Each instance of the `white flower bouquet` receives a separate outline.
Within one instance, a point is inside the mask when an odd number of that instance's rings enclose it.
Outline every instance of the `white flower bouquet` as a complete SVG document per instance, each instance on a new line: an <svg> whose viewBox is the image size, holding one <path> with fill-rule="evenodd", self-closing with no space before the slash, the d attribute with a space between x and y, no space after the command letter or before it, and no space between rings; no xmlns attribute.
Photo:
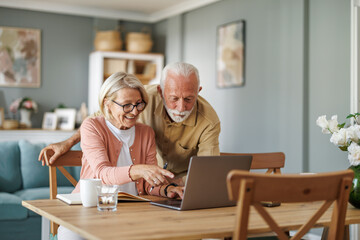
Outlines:
<svg viewBox="0 0 360 240"><path fill-rule="evenodd" d="M360 121L360 113L356 113L354 114L350 114L345 118L349 119L353 118L354 119L353 123L355 124L345 127L345 123L339 124L337 119L337 115L332 116L330 120L326 120L326 115L320 116L316 121L317 125L322 128L322 132L326 134L332 134L330 141L337 146L343 151L348 151L348 160L352 166L356 166L360 165Z"/></svg>
<svg viewBox="0 0 360 240"><path fill-rule="evenodd" d="M38 108L38 107L37 103L30 98L29 97L25 97L23 98L19 98L12 102L9 108L9 109L12 113L16 113L19 109L24 109L32 111L37 112Z"/></svg>

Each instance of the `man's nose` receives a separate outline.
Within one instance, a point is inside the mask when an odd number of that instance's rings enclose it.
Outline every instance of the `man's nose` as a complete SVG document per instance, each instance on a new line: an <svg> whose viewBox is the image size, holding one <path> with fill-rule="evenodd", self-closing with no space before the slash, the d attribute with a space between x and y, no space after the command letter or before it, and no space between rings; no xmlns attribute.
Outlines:
<svg viewBox="0 0 360 240"><path fill-rule="evenodd" d="M185 111L186 107L186 104L184 100L182 99L181 98L178 102L177 107L176 109L180 112L181 112Z"/></svg>

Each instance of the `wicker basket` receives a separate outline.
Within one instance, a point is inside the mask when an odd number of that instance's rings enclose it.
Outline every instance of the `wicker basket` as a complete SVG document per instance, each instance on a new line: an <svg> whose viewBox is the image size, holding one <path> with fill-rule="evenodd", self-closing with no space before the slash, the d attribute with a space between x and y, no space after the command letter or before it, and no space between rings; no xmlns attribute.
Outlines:
<svg viewBox="0 0 360 240"><path fill-rule="evenodd" d="M11 130L12 129L17 129L19 126L19 122L16 120L4 120L3 123L3 129Z"/></svg>
<svg viewBox="0 0 360 240"><path fill-rule="evenodd" d="M126 49L128 52L139 53L145 53L150 52L152 47L153 43L151 39L151 35L149 33L133 32L129 32L126 36Z"/></svg>
<svg viewBox="0 0 360 240"><path fill-rule="evenodd" d="M121 51L122 47L122 43L120 35L120 32L119 32L115 30L113 31L97 31L96 34L94 42L95 50L98 51Z"/></svg>

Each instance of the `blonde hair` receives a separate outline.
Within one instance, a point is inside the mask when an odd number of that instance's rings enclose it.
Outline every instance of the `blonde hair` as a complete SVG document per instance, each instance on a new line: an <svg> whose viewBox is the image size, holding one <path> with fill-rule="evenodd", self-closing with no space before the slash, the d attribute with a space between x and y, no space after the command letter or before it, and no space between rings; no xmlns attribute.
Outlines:
<svg viewBox="0 0 360 240"><path fill-rule="evenodd" d="M117 91L126 88L137 89L140 93L143 101L146 103L148 102L148 96L145 89L143 85L140 81L136 76L132 74L128 74L124 72L117 72L108 77L105 81L101 87L99 95L99 105L100 111L108 120L113 118L105 107L104 103L106 98L108 101L115 100Z"/></svg>

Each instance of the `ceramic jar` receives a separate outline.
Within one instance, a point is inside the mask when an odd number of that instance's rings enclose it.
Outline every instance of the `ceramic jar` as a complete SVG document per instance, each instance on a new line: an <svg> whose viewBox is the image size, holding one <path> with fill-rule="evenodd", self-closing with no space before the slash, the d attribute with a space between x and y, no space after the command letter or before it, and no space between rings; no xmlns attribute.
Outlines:
<svg viewBox="0 0 360 240"><path fill-rule="evenodd" d="M32 111L30 110L24 109L20 109L20 124L21 124L27 127L27 128L31 128L32 124L31 119L31 115Z"/></svg>

